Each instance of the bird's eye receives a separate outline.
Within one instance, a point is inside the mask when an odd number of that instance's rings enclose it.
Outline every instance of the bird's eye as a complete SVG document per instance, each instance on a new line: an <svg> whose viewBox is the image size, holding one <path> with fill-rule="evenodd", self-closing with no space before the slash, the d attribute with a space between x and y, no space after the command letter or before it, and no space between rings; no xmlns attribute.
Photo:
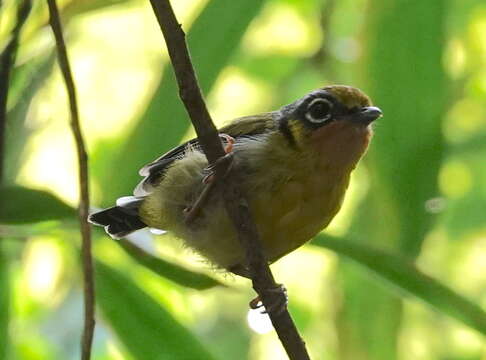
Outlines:
<svg viewBox="0 0 486 360"><path fill-rule="evenodd" d="M329 100L321 98L317 99L314 99L309 105L307 109L306 116L307 120L313 123L323 123L331 118L331 112L333 105Z"/></svg>

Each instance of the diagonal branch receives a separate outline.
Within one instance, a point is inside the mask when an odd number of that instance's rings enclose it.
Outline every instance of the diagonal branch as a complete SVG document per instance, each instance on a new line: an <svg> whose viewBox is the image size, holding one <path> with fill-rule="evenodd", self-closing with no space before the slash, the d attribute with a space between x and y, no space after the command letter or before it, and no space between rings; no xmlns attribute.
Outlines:
<svg viewBox="0 0 486 360"><path fill-rule="evenodd" d="M277 333L290 359L304 360L309 358L305 345L297 330L288 310L281 311L270 304L277 304L281 295L274 291L268 291L277 287L264 255L257 228L252 218L246 199L237 185L238 172L233 170L225 177L224 195L227 212L235 227L241 244L246 251L247 261L255 291L259 294ZM190 58L188 49L185 40L185 35L172 10L169 0L150 0L154 11L164 36L179 86L180 96L195 128L200 143L209 163L214 163L225 154L217 130L212 121L202 96ZM216 173L226 170L216 167Z"/></svg>
<svg viewBox="0 0 486 360"><path fill-rule="evenodd" d="M70 124L76 145L78 157L79 177L79 186L80 190L79 199L79 218L82 240L82 254L83 270L84 292L84 325L81 348L81 360L89 360L91 356L91 349L95 324L94 314L95 300L95 295L93 271L93 264L91 252L92 243L90 226L87 222L89 211L88 160L79 119L79 115L75 87L65 44L62 33L62 28L58 8L55 0L47 0L49 9L50 16L49 20L55 37L58 54L59 65L64 79L69 99L71 118Z"/></svg>

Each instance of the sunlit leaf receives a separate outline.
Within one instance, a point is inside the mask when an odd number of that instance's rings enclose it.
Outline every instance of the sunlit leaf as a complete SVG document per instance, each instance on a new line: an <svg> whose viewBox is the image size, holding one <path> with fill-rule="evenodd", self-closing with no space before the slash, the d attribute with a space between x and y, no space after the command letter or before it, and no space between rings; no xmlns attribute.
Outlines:
<svg viewBox="0 0 486 360"><path fill-rule="evenodd" d="M9 186L7 187L0 187L0 222L8 224L16 224L38 222L42 221L63 219L76 216L77 211L52 194L46 191L36 190L18 186Z"/></svg>
<svg viewBox="0 0 486 360"><path fill-rule="evenodd" d="M334 238L323 235L319 235L312 244L330 249L355 261L395 286L433 306L439 311L452 317L486 335L486 312L477 305L421 271L401 256L383 251L364 244Z"/></svg>
<svg viewBox="0 0 486 360"><path fill-rule="evenodd" d="M202 290L217 286L225 286L224 284L204 274L191 271L181 266L174 264L163 259L152 255L150 253L146 252L130 242L123 239L117 242L126 252L130 256L141 265L155 273L182 286Z"/></svg>
<svg viewBox="0 0 486 360"><path fill-rule="evenodd" d="M132 280L116 270L100 262L96 262L96 269L97 295L99 305L106 320L110 325L120 341L132 355L136 359L142 360L203 359L214 359L194 335L176 320L158 303L135 284Z"/></svg>

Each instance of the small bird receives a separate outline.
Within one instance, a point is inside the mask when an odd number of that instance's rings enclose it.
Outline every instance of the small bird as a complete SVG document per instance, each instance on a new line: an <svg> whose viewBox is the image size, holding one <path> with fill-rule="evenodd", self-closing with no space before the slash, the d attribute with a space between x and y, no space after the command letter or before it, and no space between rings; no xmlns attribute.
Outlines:
<svg viewBox="0 0 486 360"><path fill-rule="evenodd" d="M232 167L238 169L239 185L245 194L260 235L265 256L270 264L304 244L327 226L340 209L350 178L350 174L366 151L372 136L371 123L382 115L381 109L371 106L371 101L363 92L350 86L332 85L312 91L300 99L275 111L238 118L219 130L227 151L232 157ZM245 254L226 211L221 191L213 191L195 219L188 223L187 214L211 179L206 158L196 138L173 149L141 169L139 173L145 177L134 190L134 195L118 199L116 206L91 214L88 220L94 224L104 226L107 233L116 240L146 226L170 231L188 246L204 256L215 266L245 277L250 277L245 262Z"/></svg>

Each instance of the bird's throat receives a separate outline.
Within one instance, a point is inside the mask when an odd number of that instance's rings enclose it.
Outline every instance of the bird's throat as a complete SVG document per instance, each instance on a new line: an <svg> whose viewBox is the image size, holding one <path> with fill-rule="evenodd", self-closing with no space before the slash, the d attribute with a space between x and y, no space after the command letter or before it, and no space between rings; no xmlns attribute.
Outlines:
<svg viewBox="0 0 486 360"><path fill-rule="evenodd" d="M318 163L320 167L324 167L338 171L349 172L354 169L361 157L365 154L372 136L372 130L370 126L357 125L346 121L336 121L321 128L315 131L311 135L310 146L313 146L318 158Z"/></svg>

